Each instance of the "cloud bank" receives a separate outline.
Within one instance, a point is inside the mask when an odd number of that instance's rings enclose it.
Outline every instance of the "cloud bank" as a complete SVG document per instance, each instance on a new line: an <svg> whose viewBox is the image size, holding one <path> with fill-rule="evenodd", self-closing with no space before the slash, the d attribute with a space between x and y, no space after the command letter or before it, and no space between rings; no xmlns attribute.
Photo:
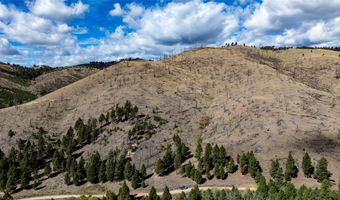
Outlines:
<svg viewBox="0 0 340 200"><path fill-rule="evenodd" d="M85 24L90 16L86 14L91 12L91 4L86 4L81 1L76 1L67 4L64 0L33 0L26 2L27 10L20 9L12 5L7 5L0 3L0 54L5 60L31 65L35 63L56 66L72 65L95 60L105 61L128 57L158 58L166 54L177 53L186 49L203 45L218 46L235 41L252 45L299 46L303 45L322 46L340 46L340 2L336 0L330 0L326 2L318 0L305 1L301 0L290 0L282 1L264 0L260 2L249 0L243 0L236 4L230 5L220 2L205 2L200 0L186 1L174 1L161 6L157 5L147 5L135 3L122 4L116 3L108 5L111 9L106 13L94 13L103 18L107 18L116 22L100 28L101 32L105 31L105 35L100 37L86 37L95 27Z"/></svg>

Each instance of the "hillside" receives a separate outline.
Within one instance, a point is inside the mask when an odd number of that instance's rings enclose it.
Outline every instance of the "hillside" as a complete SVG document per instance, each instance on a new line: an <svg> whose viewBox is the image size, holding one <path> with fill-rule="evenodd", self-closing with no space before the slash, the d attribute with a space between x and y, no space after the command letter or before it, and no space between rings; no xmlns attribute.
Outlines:
<svg viewBox="0 0 340 200"><path fill-rule="evenodd" d="M38 97L49 93L85 77L98 71L100 69L89 67L77 67L55 68L46 67L34 68L25 68L20 66L0 63L0 108L2 108L20 104L30 101Z"/></svg>
<svg viewBox="0 0 340 200"><path fill-rule="evenodd" d="M264 168L264 174L268 177L268 168L271 159L277 158L283 161L291 150L300 163L305 150L311 155L314 164L323 155L329 162L329 169L333 173L332 180L340 180L340 79L336 79L335 72L340 63L339 53L325 50L292 49L277 51L269 51L237 46L226 48L206 48L196 49L158 61L125 61L100 71L57 90L28 103L0 110L0 124L1 128L0 145L6 152L20 138L24 139L29 137L31 133L42 127L59 139L79 117L86 121L108 111L118 103L122 105L127 100L137 105L141 113L157 113L169 121L149 140L141 141L136 151L131 154L132 160L138 167L143 163L151 168L162 152L162 146L170 142L174 133L178 133L182 140L194 151L197 136L202 136L203 143L216 143L224 146L229 155L235 157L238 153L252 150ZM82 148L85 156L97 149L103 158L111 148L127 147L127 132L132 124L119 124L120 131L110 133L117 125L109 125L96 141ZM175 173L165 179L154 175L147 183L162 188L165 184L171 187L194 184L190 179L180 180ZM58 190L63 191L79 191L91 188L91 184L79 188L60 186L63 176L58 176L46 182L48 186L44 191ZM227 184L248 185L254 184L252 179L236 174L227 179ZM40 78L56 83L63 82L51 73L34 79L41 83ZM44 91L37 82L31 91ZM304 177L293 180L298 184L307 183ZM17 134L10 139L7 134L10 129ZM217 181L206 184L222 185L226 182ZM316 186L316 182L306 180L308 184ZM109 188L115 187L108 183L103 186Z"/></svg>

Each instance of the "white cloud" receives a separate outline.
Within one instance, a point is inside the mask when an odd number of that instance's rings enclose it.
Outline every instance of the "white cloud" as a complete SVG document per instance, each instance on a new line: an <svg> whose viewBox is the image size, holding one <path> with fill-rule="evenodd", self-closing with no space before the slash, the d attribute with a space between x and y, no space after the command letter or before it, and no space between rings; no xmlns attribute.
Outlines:
<svg viewBox="0 0 340 200"><path fill-rule="evenodd" d="M113 9L108 13L112 16L120 16L124 15L125 12L122 9L119 3L115 3L114 5L114 9Z"/></svg>
<svg viewBox="0 0 340 200"><path fill-rule="evenodd" d="M8 56L19 55L20 55L20 52L10 45L10 44L7 39L3 38L0 38L0 55Z"/></svg>
<svg viewBox="0 0 340 200"><path fill-rule="evenodd" d="M311 0L307 1L301 0L290 0L280 1L264 0L261 4L257 2L253 14L249 15L244 24L246 30L238 37L242 41L249 43L260 45L293 46L311 45L315 46L330 45L339 45L340 31L339 33L340 1L336 0L323 1L317 0Z"/></svg>
<svg viewBox="0 0 340 200"><path fill-rule="evenodd" d="M28 2L27 4L31 12L36 15L59 21L67 21L83 16L84 13L88 10L89 6L85 4L84 4L80 1L69 6L65 4L65 0L33 0L32 2Z"/></svg>

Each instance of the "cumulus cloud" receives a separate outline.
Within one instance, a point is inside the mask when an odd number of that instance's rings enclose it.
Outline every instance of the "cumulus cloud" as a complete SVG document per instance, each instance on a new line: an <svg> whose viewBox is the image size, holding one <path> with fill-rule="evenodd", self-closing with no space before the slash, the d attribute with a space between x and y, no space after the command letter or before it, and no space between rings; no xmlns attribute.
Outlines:
<svg viewBox="0 0 340 200"><path fill-rule="evenodd" d="M114 9L110 10L109 14L112 16L120 16L124 15L125 12L122 9L119 3L115 3L114 5Z"/></svg>
<svg viewBox="0 0 340 200"><path fill-rule="evenodd" d="M80 0L76 3L69 5L69 6L65 4L65 0L33 0L35 1L27 2L27 4L30 10L33 14L55 20L62 21L67 21L83 16L84 13L88 10L89 6L87 4L83 4Z"/></svg>
<svg viewBox="0 0 340 200"><path fill-rule="evenodd" d="M340 13L338 12L340 8L340 1L336 0L330 0L326 2L318 0L302 1L304 0L295 0L277 1L265 0L261 3L256 4L254 13L245 21L244 26L247 30L246 34L249 39L257 40L256 38L262 37L262 43L281 45L290 45L294 46L303 45L320 45L329 44L338 45L339 31L339 23Z"/></svg>
<svg viewBox="0 0 340 200"><path fill-rule="evenodd" d="M0 55L8 56L19 55L20 55L20 52L10 45L10 43L4 38L0 38Z"/></svg>

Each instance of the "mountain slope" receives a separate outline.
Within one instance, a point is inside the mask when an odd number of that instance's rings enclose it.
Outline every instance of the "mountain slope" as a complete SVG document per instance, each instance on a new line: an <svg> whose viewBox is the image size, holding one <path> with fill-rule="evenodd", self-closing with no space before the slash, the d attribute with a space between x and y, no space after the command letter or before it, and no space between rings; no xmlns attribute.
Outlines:
<svg viewBox="0 0 340 200"><path fill-rule="evenodd" d="M28 137L30 132L41 127L58 136L63 134L80 117L86 120L92 117L98 118L101 113L105 112L118 103L123 104L127 99L137 105L143 113L160 112L169 122L163 130L154 135L152 139L141 143L132 157L137 164L143 162L151 165L160 154L162 145L171 139L173 133L178 133L193 150L198 135L202 135L204 143L210 142L224 145L228 153L234 156L239 152L253 150L267 173L270 160L276 157L283 160L291 150L300 161L305 150L316 160L323 156L327 157L335 180L339 180L340 144L340 122L340 80L335 78L335 70L340 61L336 52L320 50L297 50L267 51L244 47L233 47L220 49L209 48L197 49L177 55L161 61L139 61L123 62L103 70L28 103L18 106L0 110L0 125L2 129L0 137L0 145L6 150L19 138ZM85 152L96 150L103 154L112 148L124 146L127 134L106 134L109 145L104 145L101 139L85 148ZM7 133L11 129L18 133L12 138L7 137ZM169 178L167 183L176 184L176 178ZM163 180L156 177L151 180L160 184Z"/></svg>

